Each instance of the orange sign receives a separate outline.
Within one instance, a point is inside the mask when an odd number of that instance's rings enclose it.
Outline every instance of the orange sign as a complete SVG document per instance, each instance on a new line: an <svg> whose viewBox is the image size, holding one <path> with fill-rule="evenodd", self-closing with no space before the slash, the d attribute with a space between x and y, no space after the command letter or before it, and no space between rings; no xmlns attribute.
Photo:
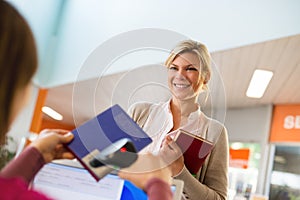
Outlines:
<svg viewBox="0 0 300 200"><path fill-rule="evenodd" d="M300 105L277 105L275 106L274 106L272 123L270 137L270 142L300 142Z"/></svg>
<svg viewBox="0 0 300 200"><path fill-rule="evenodd" d="M42 107L44 106L47 96L48 90L46 89L39 89L38 97L37 98L35 107L32 119L30 128L30 132L37 133L38 133L42 130L40 128L41 126L43 113L42 112Z"/></svg>
<svg viewBox="0 0 300 200"><path fill-rule="evenodd" d="M229 165L230 167L241 168L245 169L248 168L249 163L250 149L246 148L240 149L234 149L230 148L230 156Z"/></svg>

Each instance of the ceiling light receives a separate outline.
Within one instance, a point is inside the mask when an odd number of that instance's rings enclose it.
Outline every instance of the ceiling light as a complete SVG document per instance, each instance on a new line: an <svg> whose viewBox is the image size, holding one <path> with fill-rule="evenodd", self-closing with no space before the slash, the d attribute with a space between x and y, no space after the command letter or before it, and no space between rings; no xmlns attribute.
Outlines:
<svg viewBox="0 0 300 200"><path fill-rule="evenodd" d="M273 72L270 71L257 69L257 70L254 71L253 75L248 88L246 94L248 97L257 98L261 98L263 95L273 75Z"/></svg>
<svg viewBox="0 0 300 200"><path fill-rule="evenodd" d="M56 120L62 120L63 118L63 116L51 108L46 106L43 106L42 109L43 112L52 118Z"/></svg>

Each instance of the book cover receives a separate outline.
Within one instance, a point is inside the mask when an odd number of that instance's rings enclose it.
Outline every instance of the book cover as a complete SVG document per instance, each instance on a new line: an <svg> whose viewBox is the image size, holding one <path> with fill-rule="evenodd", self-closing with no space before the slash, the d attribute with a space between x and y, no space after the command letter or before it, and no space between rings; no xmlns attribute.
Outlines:
<svg viewBox="0 0 300 200"><path fill-rule="evenodd" d="M110 145L115 142L121 139L126 138L130 139L133 143L137 151L139 151L152 142L152 140L119 105L116 104L78 127L71 131L74 135L74 139L68 144L67 143L67 148L73 153L78 160L91 174L98 182L103 176L103 172L101 167L95 167L95 168L90 165L90 161L95 158L97 154Z"/></svg>
<svg viewBox="0 0 300 200"><path fill-rule="evenodd" d="M180 129L174 140L176 141L176 143L180 148L182 152L184 157L184 161L185 165L189 171L193 174L196 174L199 170L203 164L206 158L209 154L211 151L213 147L213 143L203 138L188 132L184 130Z"/></svg>

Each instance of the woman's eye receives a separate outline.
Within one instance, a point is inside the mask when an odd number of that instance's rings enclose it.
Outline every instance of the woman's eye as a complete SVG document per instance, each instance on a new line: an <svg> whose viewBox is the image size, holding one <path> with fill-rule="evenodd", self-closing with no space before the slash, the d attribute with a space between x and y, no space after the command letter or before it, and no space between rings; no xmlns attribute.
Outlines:
<svg viewBox="0 0 300 200"><path fill-rule="evenodd" d="M173 66L171 66L170 65L169 70L177 70L177 68Z"/></svg>
<svg viewBox="0 0 300 200"><path fill-rule="evenodd" d="M190 67L185 70L190 71L197 71L199 70L194 67Z"/></svg>

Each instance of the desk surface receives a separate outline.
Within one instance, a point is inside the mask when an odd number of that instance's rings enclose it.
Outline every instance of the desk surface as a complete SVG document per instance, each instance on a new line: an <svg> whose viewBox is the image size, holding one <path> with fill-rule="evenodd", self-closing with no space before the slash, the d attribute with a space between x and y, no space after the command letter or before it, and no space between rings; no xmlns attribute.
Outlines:
<svg viewBox="0 0 300 200"><path fill-rule="evenodd" d="M117 176L112 174L106 176L98 182L83 168L79 162L72 160L57 160L44 166L36 176L33 182L33 188L42 192L46 194L55 199L60 200L70 199L71 196L73 200L86 200L84 199L95 200L100 198L104 200L116 200L123 199L122 194L123 189L124 185L124 181ZM174 180L171 188L173 192L174 200L180 200L181 198L183 187L183 181L179 180ZM137 188L133 188L140 196L141 199L143 195L141 190ZM126 187L131 184L127 183ZM146 195L142 198L146 199Z"/></svg>

